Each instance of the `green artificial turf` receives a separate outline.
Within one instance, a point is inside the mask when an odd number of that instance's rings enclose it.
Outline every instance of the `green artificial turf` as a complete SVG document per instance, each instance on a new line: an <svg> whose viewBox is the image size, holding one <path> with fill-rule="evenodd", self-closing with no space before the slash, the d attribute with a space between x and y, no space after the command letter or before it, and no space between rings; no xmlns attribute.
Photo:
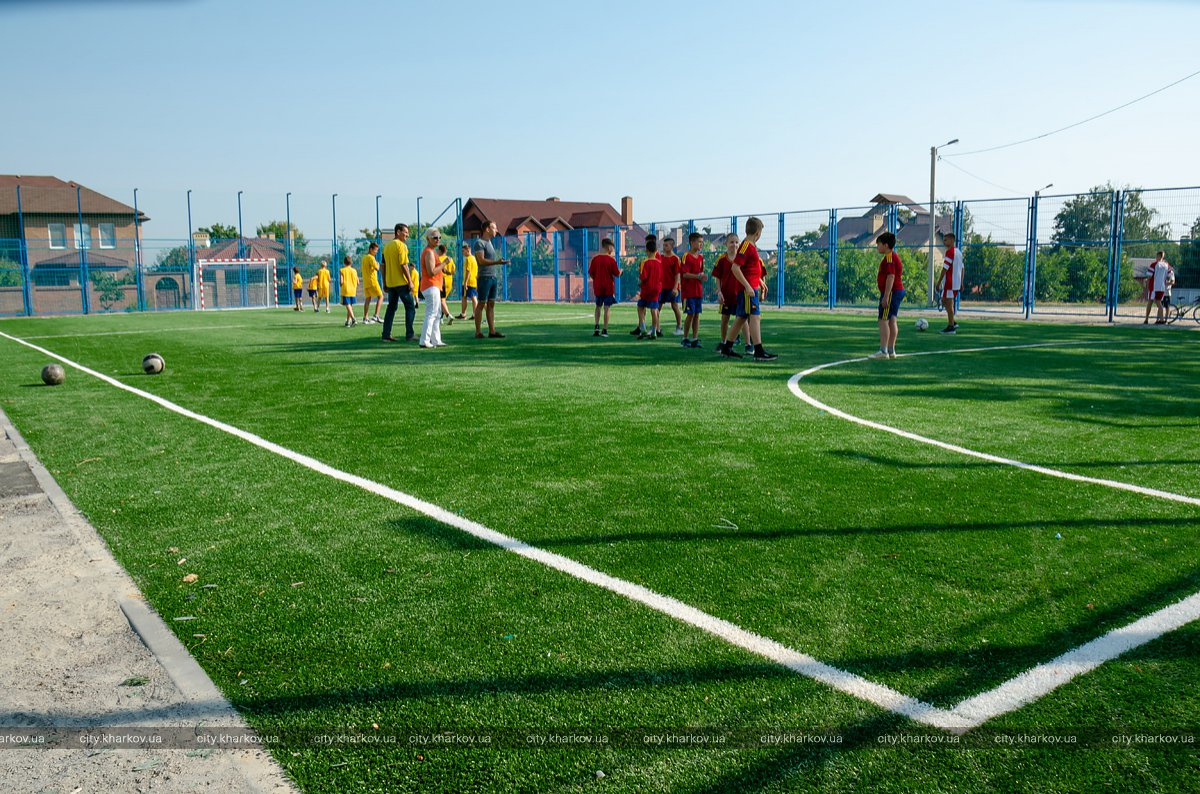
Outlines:
<svg viewBox="0 0 1200 794"><path fill-rule="evenodd" d="M500 306L505 340L474 340L465 322L443 329L447 349L380 344L376 326L344 329L335 316L285 311L5 320L0 330L346 471L404 490L510 535L673 597L832 664L945 708L1200 589L1195 540L1200 508L992 464L865 428L816 410L789 393L787 379L804 368L873 351L876 323L863 315L769 312L763 320L776 363L728 362L711 353L716 313L704 314L705 350L682 350L674 337L636 342L629 308L615 310L611 339L593 339L588 306ZM903 719L803 678L696 630L72 371L61 388L37 385L44 356L0 338L0 404L222 690L257 728L389 729L702 726L872 731L913 727ZM800 382L809 394L841 410L971 448L1084 474L1200 497L1196 334L1175 329L1052 325L967 319L957 338L901 328L900 353L1061 341L1060 347L867 361L821 371ZM1178 791L1198 788L1197 754L1180 749L1028 750L914 750L854 741L839 747L748 750L680 749L459 750L409 746L277 750L276 757L304 790L940 791L1013 789ZM1154 641L995 723L1016 730L1114 726L1130 730L1197 728L1200 635L1193 626ZM139 373L142 355L162 353L167 373L152 378Z"/></svg>

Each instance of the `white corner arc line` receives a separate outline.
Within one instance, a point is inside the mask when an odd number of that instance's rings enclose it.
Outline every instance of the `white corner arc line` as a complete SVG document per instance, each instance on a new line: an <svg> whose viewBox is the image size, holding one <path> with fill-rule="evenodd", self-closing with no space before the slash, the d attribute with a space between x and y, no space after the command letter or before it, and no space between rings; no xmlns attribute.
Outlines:
<svg viewBox="0 0 1200 794"><path fill-rule="evenodd" d="M192 411L154 394L138 389L22 339L0 331L0 336L34 350L117 388L148 400L170 411L209 426L292 461L304 467L397 503L501 548L639 603L665 615L700 629L729 643L837 690L918 722L946 730L964 730L972 726L952 712L923 702L880 684L821 662L812 657L645 587L604 573L564 556L535 547L396 489L341 470L236 427Z"/></svg>
<svg viewBox="0 0 1200 794"><path fill-rule="evenodd" d="M1100 665L1200 618L1200 593L1195 593L1124 626L1114 629L1099 637L1018 675L992 689L966 699L948 710L967 729L976 727L993 718L1020 708ZM816 372L841 365L868 361L867 356L832 362L810 368L791 377L788 382L790 390L803 401L844 420L954 452L1050 476L1098 485L1188 504L1200 505L1200 499L1112 480L1084 476L1001 457L951 444L858 417L832 407L808 395L798 384L801 379ZM1049 342L1043 343L934 351L905 354L904 357L958 353L967 353L1087 344L1092 342Z"/></svg>
<svg viewBox="0 0 1200 794"><path fill-rule="evenodd" d="M847 364L868 361L868 357L859 357L818 365L793 375L788 382L789 388L796 397L817 408L846 421L960 454L1053 477L1098 485L1171 501L1200 506L1200 498L1193 497L1109 479L1091 477L1048 467L1032 464L979 451L942 441L852 415L821 402L804 391L799 384L802 379L819 371ZM897 358L944 354L967 353L1063 346L1094 343L1090 342L1057 342L948 350L901 354Z"/></svg>

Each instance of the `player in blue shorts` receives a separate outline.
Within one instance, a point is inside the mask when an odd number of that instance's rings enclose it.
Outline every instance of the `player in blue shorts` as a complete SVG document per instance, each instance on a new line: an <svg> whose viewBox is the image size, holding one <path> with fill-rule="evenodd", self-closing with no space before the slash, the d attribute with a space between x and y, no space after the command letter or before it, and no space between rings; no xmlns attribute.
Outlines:
<svg viewBox="0 0 1200 794"><path fill-rule="evenodd" d="M700 250L702 235L694 231L689 237L689 250L684 255L680 269L680 289L684 305L684 336L680 345L686 348L699 348L701 345L698 334L698 324L703 308L703 286L705 278L703 256Z"/></svg>

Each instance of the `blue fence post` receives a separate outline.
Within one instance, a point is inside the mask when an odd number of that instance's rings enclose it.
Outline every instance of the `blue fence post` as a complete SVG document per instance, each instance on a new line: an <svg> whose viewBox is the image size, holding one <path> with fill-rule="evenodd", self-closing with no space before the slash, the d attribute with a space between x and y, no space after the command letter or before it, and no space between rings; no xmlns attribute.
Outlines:
<svg viewBox="0 0 1200 794"><path fill-rule="evenodd" d="M201 288L196 277L195 260L194 235L192 224L192 217L190 197L192 190L188 189L186 192L188 227L188 255L189 277L192 284L192 306L194 311L199 308L197 297Z"/></svg>
<svg viewBox="0 0 1200 794"><path fill-rule="evenodd" d="M135 188L133 192L133 200L135 227L134 254L134 264L138 311L146 311L142 255L140 241L140 221L137 195L139 190Z"/></svg>
<svg viewBox="0 0 1200 794"><path fill-rule="evenodd" d="M584 303L589 302L589 287L590 251L589 240L591 232L587 229L583 229L581 233L582 238L581 242L579 267L583 281L582 288L582 294Z"/></svg>
<svg viewBox="0 0 1200 794"><path fill-rule="evenodd" d="M88 314L90 310L90 298L88 286L89 278L88 265L86 251L90 241L90 228L88 235L84 237L81 203L81 189L78 185L76 189L78 226L77 226L75 238L80 251L81 301L81 307L84 314Z"/></svg>
<svg viewBox="0 0 1200 794"><path fill-rule="evenodd" d="M837 302L837 264L838 242L838 214L836 209L831 209L829 213L828 234L828 256L828 287L827 294L829 310L834 310Z"/></svg>
<svg viewBox="0 0 1200 794"><path fill-rule="evenodd" d="M462 202L461 197L456 199L456 238L459 249L458 253L461 259L461 247L464 241L463 236L462 207ZM465 292L465 262L462 262L460 269L459 278L460 298Z"/></svg>
<svg viewBox="0 0 1200 794"><path fill-rule="evenodd" d="M527 278L527 300L532 303L533 297L532 270L533 256L532 233L526 231L524 240L525 242L526 262Z"/></svg>
<svg viewBox="0 0 1200 794"><path fill-rule="evenodd" d="M623 254L621 231L621 227L613 226L613 232L614 252L618 261L618 269L621 269ZM615 287L615 301L620 302L622 298L622 285L620 277L617 277Z"/></svg>
<svg viewBox="0 0 1200 794"><path fill-rule="evenodd" d="M502 266L503 295L503 299L506 303L509 299L508 272L508 265L507 263ZM507 236L501 237L501 258L508 261L508 249Z"/></svg>
<svg viewBox="0 0 1200 794"><path fill-rule="evenodd" d="M559 282L560 274L560 247L559 243L560 235L560 231L554 231L552 235L554 270L554 303L559 302L560 296Z"/></svg>
<svg viewBox="0 0 1200 794"><path fill-rule="evenodd" d="M1110 264L1108 294L1109 294L1108 321L1114 322L1119 303L1119 297L1121 262L1123 251L1124 211L1127 192L1115 190L1113 198L1113 221L1109 248L1110 252Z"/></svg>
<svg viewBox="0 0 1200 794"><path fill-rule="evenodd" d="M777 308L781 308L784 304L785 268L786 256L785 220L784 213L780 212L778 217L777 268L778 268L776 293L777 299Z"/></svg>
<svg viewBox="0 0 1200 794"><path fill-rule="evenodd" d="M338 254L338 245L336 215L336 199L338 194L334 193L331 198L332 214L332 229L333 235L331 241L330 269L334 273L340 272L341 264ZM340 303L340 279L335 279L331 277L333 298L336 302Z"/></svg>
<svg viewBox="0 0 1200 794"><path fill-rule="evenodd" d="M30 282L30 271L28 263L28 249L23 218L21 191L20 185L16 185L16 191L19 243L18 258L21 271L22 294L24 311L27 316L33 316L32 288Z"/></svg>
<svg viewBox="0 0 1200 794"><path fill-rule="evenodd" d="M293 265L292 242L292 230L290 218L290 200L291 192L286 192L285 197L286 227L285 255L286 265L289 282L291 277L291 269Z"/></svg>
<svg viewBox="0 0 1200 794"><path fill-rule="evenodd" d="M1033 312L1036 282L1036 267L1038 240L1038 211L1039 197L1036 193L1029 201L1028 219L1027 262L1024 289L1024 313L1025 319L1029 319Z"/></svg>
<svg viewBox="0 0 1200 794"><path fill-rule="evenodd" d="M964 241L965 206L963 201L957 201L954 206L954 210L953 231L955 236L956 246L965 260L965 253L963 249ZM955 295L955 309L956 315L959 310L961 302L961 289ZM934 296L930 296L932 301Z"/></svg>

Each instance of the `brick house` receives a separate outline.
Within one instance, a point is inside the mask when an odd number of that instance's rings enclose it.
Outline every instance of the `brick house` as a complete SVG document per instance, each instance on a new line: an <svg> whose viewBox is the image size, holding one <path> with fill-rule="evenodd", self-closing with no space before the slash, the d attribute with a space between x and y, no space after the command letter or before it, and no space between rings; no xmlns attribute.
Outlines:
<svg viewBox="0 0 1200 794"><path fill-rule="evenodd" d="M898 247L928 248L930 227L928 209L905 195L880 193L871 199L872 206L860 216L838 216L838 242L847 246L866 247L872 246L876 237L887 230L887 216L890 206L896 205L909 211L906 219L902 214L896 235ZM942 234L953 231L953 218L949 216L938 216L935 222L936 236L936 245L940 247ZM829 231L825 230L812 245L819 247L827 246L829 242Z"/></svg>

